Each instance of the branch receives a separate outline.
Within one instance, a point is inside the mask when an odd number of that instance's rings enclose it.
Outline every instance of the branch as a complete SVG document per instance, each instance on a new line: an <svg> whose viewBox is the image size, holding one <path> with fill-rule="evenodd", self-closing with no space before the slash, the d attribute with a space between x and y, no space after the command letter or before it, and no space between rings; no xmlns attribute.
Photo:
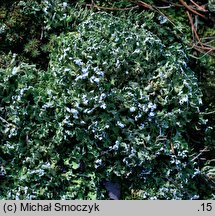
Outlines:
<svg viewBox="0 0 215 216"><path fill-rule="evenodd" d="M199 49L201 49L207 51L214 51L215 49L215 47L200 47L196 45L194 45L194 48Z"/></svg>
<svg viewBox="0 0 215 216"><path fill-rule="evenodd" d="M153 7L150 5L142 1L140 1L136 3L140 6L146 7L144 8L148 9L153 10Z"/></svg>
<svg viewBox="0 0 215 216"><path fill-rule="evenodd" d="M212 111L207 113L201 112L198 114L202 115L208 115L215 114L215 111Z"/></svg>
<svg viewBox="0 0 215 216"><path fill-rule="evenodd" d="M171 5L179 7L184 7L180 4L174 3L166 0L162 0L162 1Z"/></svg>
<svg viewBox="0 0 215 216"><path fill-rule="evenodd" d="M200 157L203 153L208 151L208 147L206 147L202 150L201 151L201 152L190 161L192 162L196 160L196 159Z"/></svg>
<svg viewBox="0 0 215 216"><path fill-rule="evenodd" d="M179 0L180 3L190 11L198 15L207 20L206 16L203 15L193 9L189 6L188 7L187 3L182 0Z"/></svg>
<svg viewBox="0 0 215 216"><path fill-rule="evenodd" d="M190 11L186 11L187 14L190 22L191 23L191 27L198 41L198 42L201 46L203 49L203 46L198 35L194 26L192 18L189 12Z"/></svg>
<svg viewBox="0 0 215 216"><path fill-rule="evenodd" d="M199 5L192 0L190 0L192 3L193 4L197 7L197 9L204 12L208 12L208 10L207 10L203 7Z"/></svg>

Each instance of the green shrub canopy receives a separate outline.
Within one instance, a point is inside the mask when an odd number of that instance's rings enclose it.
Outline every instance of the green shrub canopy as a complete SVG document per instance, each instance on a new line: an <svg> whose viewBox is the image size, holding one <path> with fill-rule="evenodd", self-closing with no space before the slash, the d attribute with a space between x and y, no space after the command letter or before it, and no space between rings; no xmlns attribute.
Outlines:
<svg viewBox="0 0 215 216"><path fill-rule="evenodd" d="M103 185L104 181L118 182L121 186L123 199L135 197L139 199L192 199L198 196L198 189L195 185L193 179L197 174L189 157L190 149L188 142L185 138L186 125L193 121L198 121L198 113L201 102L201 96L194 73L187 67L185 54L179 43L168 47L164 46L158 37L145 29L143 25L133 23L123 16L118 17L105 13L93 13L77 27L77 31L61 35L55 38L48 71L38 71L35 66L24 64L9 67L0 71L0 78L5 81L0 84L1 116L3 116L1 130L2 160L6 170L6 177L7 181L3 181L0 198L17 199L106 199L107 195Z"/></svg>

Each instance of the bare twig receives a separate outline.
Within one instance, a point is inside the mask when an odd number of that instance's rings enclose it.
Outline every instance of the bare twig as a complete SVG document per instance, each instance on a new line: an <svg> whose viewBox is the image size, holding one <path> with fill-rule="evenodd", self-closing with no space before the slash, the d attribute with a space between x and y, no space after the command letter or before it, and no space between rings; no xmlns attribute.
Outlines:
<svg viewBox="0 0 215 216"><path fill-rule="evenodd" d="M206 16L205 16L202 14L201 14L193 9L189 6L188 7L187 3L182 0L179 0L180 3L190 11L198 15L207 20Z"/></svg>
<svg viewBox="0 0 215 216"><path fill-rule="evenodd" d="M215 37L211 36L213 37L206 37L200 39L202 40L213 40L214 42L215 38Z"/></svg>
<svg viewBox="0 0 215 216"><path fill-rule="evenodd" d="M200 157L203 153L208 151L208 147L206 147L202 150L201 151L201 152L190 161L192 162L196 160L196 159Z"/></svg>
<svg viewBox="0 0 215 216"><path fill-rule="evenodd" d="M214 55L209 54L213 51L211 50L208 51L204 53L205 54L200 57L195 59L201 59L205 57L207 55L211 55L212 56ZM192 55L192 57L193 57L193 56Z"/></svg>
<svg viewBox="0 0 215 216"><path fill-rule="evenodd" d="M162 0L162 1L171 5L179 7L183 7L183 5L171 2L170 2L166 0Z"/></svg>
<svg viewBox="0 0 215 216"><path fill-rule="evenodd" d="M195 35L197 40L198 40L198 42L201 46L203 49L203 46L198 35L194 26L194 24L191 16L189 12L190 11L186 11L187 15L188 15L189 21L190 21L192 30Z"/></svg>
<svg viewBox="0 0 215 216"><path fill-rule="evenodd" d="M215 57L214 53L212 52L213 50L206 51L204 50L200 47L194 45L193 47L192 45L192 49L194 49L199 52L205 55L202 56L200 57L193 56L195 55L189 54L189 56L191 56L192 58L199 59L200 59L207 55L209 55Z"/></svg>
<svg viewBox="0 0 215 216"><path fill-rule="evenodd" d="M44 35L44 27L42 25L41 30L40 40L42 40Z"/></svg>
<svg viewBox="0 0 215 216"><path fill-rule="evenodd" d="M170 6L153 6L159 9L168 9L173 7L173 5L168 5Z"/></svg>
<svg viewBox="0 0 215 216"><path fill-rule="evenodd" d="M172 142L173 141L170 141L171 149L172 153L175 154L175 151L174 146Z"/></svg>
<svg viewBox="0 0 215 216"><path fill-rule="evenodd" d="M192 0L190 0L192 3L193 4L197 7L197 9L204 12L208 12L205 8L199 5Z"/></svg>
<svg viewBox="0 0 215 216"><path fill-rule="evenodd" d="M158 143L160 141L166 141L167 140L167 136L161 136L161 135L157 137L155 143Z"/></svg>
<svg viewBox="0 0 215 216"><path fill-rule="evenodd" d="M215 41L215 37L204 37L206 38L201 38L201 41L205 41L204 44L204 45L210 47L214 47L209 45L209 44L214 42Z"/></svg>
<svg viewBox="0 0 215 216"><path fill-rule="evenodd" d="M208 112L209 113L201 112L198 114L202 115L208 115L215 114L215 109L214 111Z"/></svg>
<svg viewBox="0 0 215 216"><path fill-rule="evenodd" d="M140 6L146 7L144 8L148 9L153 10L153 7L150 5L142 1L140 1L136 3Z"/></svg>
<svg viewBox="0 0 215 216"><path fill-rule="evenodd" d="M207 47L203 46L205 47L200 47L196 45L195 45L192 47L199 49L201 49L207 51L214 51L215 49L215 47Z"/></svg>

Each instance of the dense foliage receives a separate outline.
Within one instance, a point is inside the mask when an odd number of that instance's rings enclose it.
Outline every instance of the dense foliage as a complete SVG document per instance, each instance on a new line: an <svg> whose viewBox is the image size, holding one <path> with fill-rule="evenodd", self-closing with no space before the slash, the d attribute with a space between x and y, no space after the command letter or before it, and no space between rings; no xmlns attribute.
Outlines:
<svg viewBox="0 0 215 216"><path fill-rule="evenodd" d="M31 37L21 49L24 55L2 53L2 66L0 70L0 154L1 172L0 199L108 199L104 185L105 181L116 182L120 184L122 191L121 199L203 199L214 198L211 183L205 176L213 176L214 172L211 166L206 166L201 170L193 155L193 149L199 149L192 137L192 133L201 133L199 140L207 146L213 146L212 127L208 127L202 108L202 92L199 86L196 74L190 69L187 55L184 47L174 34L176 29L165 39L168 31L158 31L159 24L153 21L154 14L133 12L112 14L101 12L94 13L88 10L68 6L68 2L56 1L19 1L17 10L26 18L19 25L33 17L42 14L39 18L43 24L38 26L35 21ZM2 29L5 39L5 49L16 46L17 40L9 40L10 36L15 36L13 30ZM32 64L32 62L38 63L45 55L48 60L48 67ZM37 28L43 31L36 36L35 32ZM50 52L49 59L46 55Z"/></svg>

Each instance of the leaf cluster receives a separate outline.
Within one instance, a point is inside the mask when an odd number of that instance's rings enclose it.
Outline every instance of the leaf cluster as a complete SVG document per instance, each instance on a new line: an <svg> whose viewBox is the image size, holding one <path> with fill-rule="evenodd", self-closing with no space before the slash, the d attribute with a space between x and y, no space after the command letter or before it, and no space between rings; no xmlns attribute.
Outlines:
<svg viewBox="0 0 215 216"><path fill-rule="evenodd" d="M202 96L194 73L187 65L187 58L180 44L176 44L168 46L163 44L159 37L147 30L144 25L133 22L124 16L117 17L107 13L98 12L89 14L86 19L77 26L76 30L54 37L52 41L53 49L50 56L49 67L47 71L39 70L33 65L11 63L8 67L0 69L0 79L4 81L0 84L1 116L0 133L2 162L5 168L6 178L1 185L0 199L107 199L107 194L102 185L105 180L120 182L122 189L122 199L128 199L134 197L141 199L190 199L203 198L195 180L200 175L195 163L191 159L191 150L188 141L184 135L186 131L186 127L191 121L195 124L205 125L204 119L198 114Z"/></svg>

